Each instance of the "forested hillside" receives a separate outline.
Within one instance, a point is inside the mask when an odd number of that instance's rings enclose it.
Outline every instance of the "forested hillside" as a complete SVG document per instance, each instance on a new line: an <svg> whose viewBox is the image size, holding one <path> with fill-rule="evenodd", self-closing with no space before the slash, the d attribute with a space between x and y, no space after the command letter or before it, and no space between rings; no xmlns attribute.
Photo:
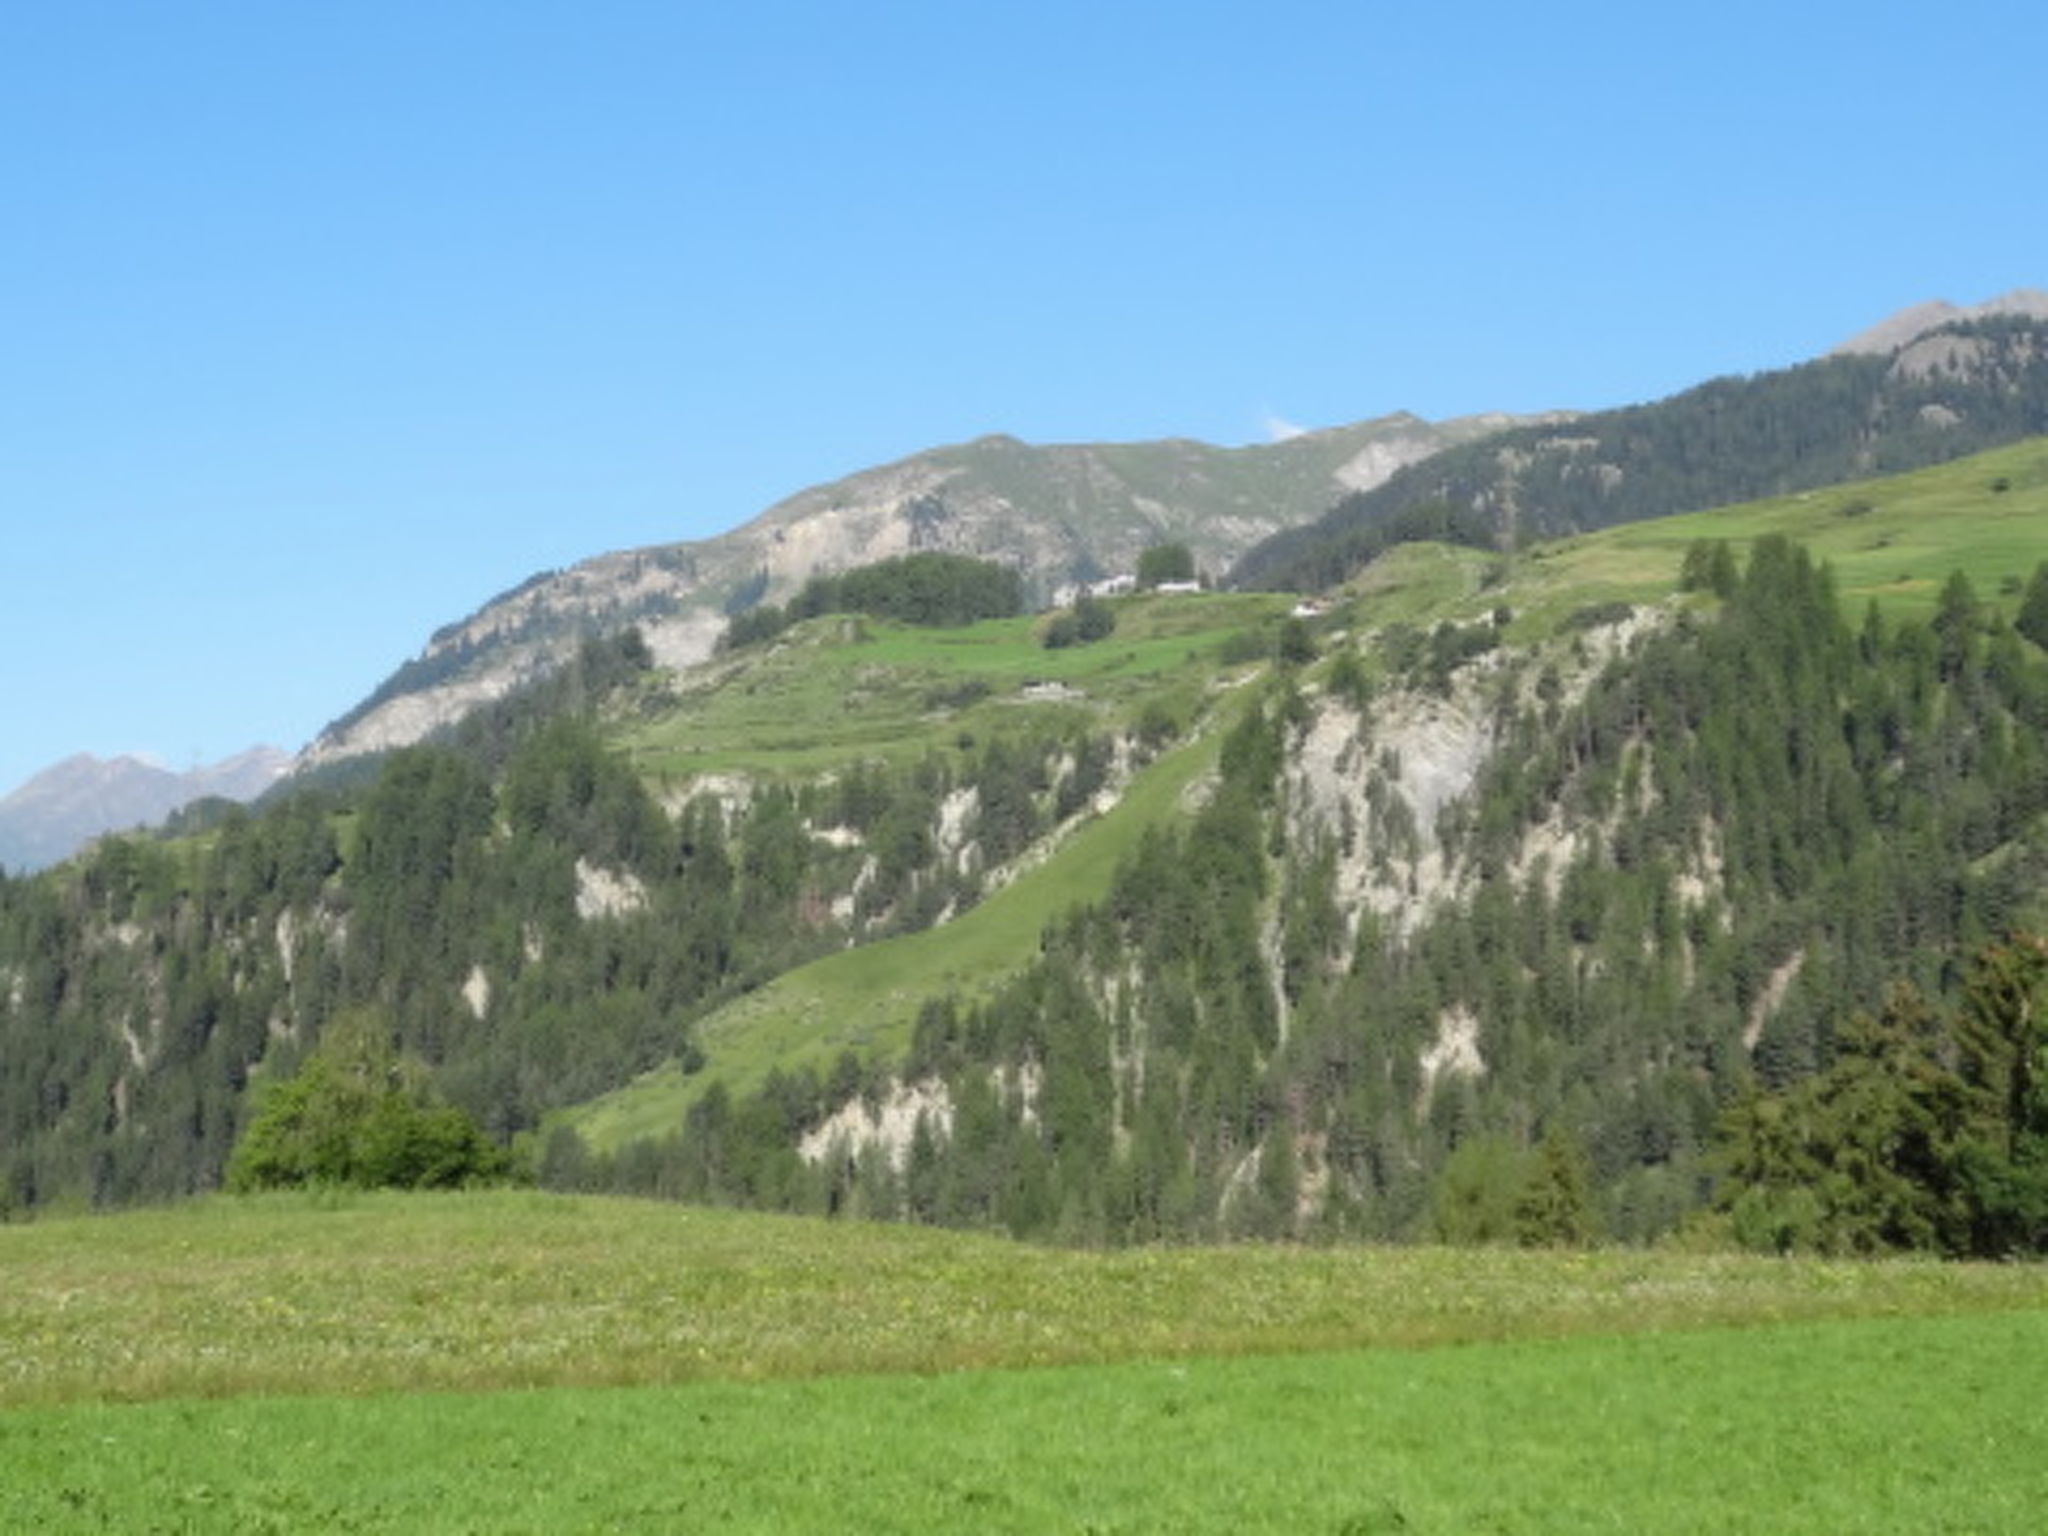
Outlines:
<svg viewBox="0 0 2048 1536"><path fill-rule="evenodd" d="M1280 671L1231 730L1208 801L1188 822L1149 834L1104 900L1047 930L1038 962L992 997L929 999L896 1078L919 1087L908 1126L848 1101L862 1073L783 1075L748 1101L702 1100L670 1142L619 1156L613 1176L692 1197L845 1208L1098 1242L1225 1234L1485 1237L1655 1236L1711 1197L1717 1120L1743 1094L1805 1079L1833 1057L1838 1032L1901 979L1941 994L1974 948L2037 916L2048 855L2048 658L1954 582L1934 623L1842 622L1830 577L1790 543L1763 542L1740 573L1728 550L1703 550L1696 571L1720 571L1726 595L1643 613L1590 615L1582 636L1518 657L1491 648L1446 672L1423 650L1375 678L1345 650L1322 669ZM1454 721L1494 743L1468 789L1418 818L1414 751L1440 748Z"/></svg>
<svg viewBox="0 0 2048 1536"><path fill-rule="evenodd" d="M665 670L631 631L370 775L163 838L114 838L62 869L0 883L0 1205L115 1204L214 1188L257 1115L341 1071L386 1073L429 1118L451 1103L529 1174L559 1185L961 1224L1089 1243L1232 1235L1510 1240L1650 1239L1717 1206L1754 1242L2014 1248L2043 1235L2017 1149L2048 1145L2048 1121L2001 1120L1967 1078L1989 1055L1959 1008L1976 953L2048 916L2048 572L2034 551L2048 467L2020 450L1990 462L1686 526L1695 534L1582 540L1514 562L1451 544L1403 544L1316 617L1260 595L1123 599L1094 644L1047 646L1058 615L929 628L871 614L806 610L690 673ZM1806 1207L1783 1192L1852 1156L1832 1104L1869 1086L1870 1020L1912 1017L1934 1088L1890 1109L1909 1119L1946 1105L1937 1200ZM1780 532L1717 538L1799 519L1852 550L1856 582L1887 601L1844 607L1837 575ZM1892 566L1940 547L1970 566L1924 598ZM648 1085L633 1116L592 1113L631 1084ZM1927 1001L1920 1015L1894 1007L1900 982Z"/></svg>
<svg viewBox="0 0 2048 1536"><path fill-rule="evenodd" d="M116 1203L212 1188L249 1116L249 1088L289 1076L312 1052L329 1020L369 1012L395 1048L502 1142L534 1128L545 1111L602 1093L656 1062L692 1055L691 1021L707 1008L817 955L929 924L972 904L1009 863L1089 805L1176 729L1161 700L1146 730L1118 742L1054 698L985 738L949 719L1003 719L987 685L915 685L928 746L893 761L853 761L828 774L727 774L684 788L649 784L605 738L678 706L634 631L587 648L566 671L479 712L440 742L390 754L372 778L300 793L258 813L232 809L198 836L112 838L55 872L0 883L0 1197L9 1209L65 1200ZM865 654L859 620L831 620L754 668L817 676L835 653ZM1037 654L1026 623L1015 648Z"/></svg>
<svg viewBox="0 0 2048 1536"><path fill-rule="evenodd" d="M1382 485L1345 498L1318 522L1282 531L1245 554L1232 579L1262 589L1314 591L1341 581L1376 555L1403 520L1449 522L1502 548L1579 531L1700 510L1939 463L2048 431L2048 322L2020 315L1959 322L1928 333L1895 353L1837 355L1776 372L1713 381L1655 403L1577 416L1564 425L1527 425L1447 450L1399 470Z"/></svg>

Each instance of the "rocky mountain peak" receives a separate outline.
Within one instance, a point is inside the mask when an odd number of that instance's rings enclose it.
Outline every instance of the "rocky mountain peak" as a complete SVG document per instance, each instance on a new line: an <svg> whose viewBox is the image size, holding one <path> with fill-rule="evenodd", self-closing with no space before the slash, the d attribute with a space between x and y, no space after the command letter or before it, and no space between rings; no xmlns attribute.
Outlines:
<svg viewBox="0 0 2048 1536"><path fill-rule="evenodd" d="M90 754L75 754L35 775L0 801L0 868L26 872L61 861L95 838L110 832L154 825L193 801L214 797L243 802L255 800L288 772L294 759L278 749L264 745L216 763L178 772L133 754L103 760Z"/></svg>
<svg viewBox="0 0 2048 1536"><path fill-rule="evenodd" d="M1955 322L2011 315L2048 320L2048 291L2020 288L1973 306L1960 306L1940 298L1910 306L1832 348L1827 356L1867 354L1888 355L1902 349L1932 331Z"/></svg>

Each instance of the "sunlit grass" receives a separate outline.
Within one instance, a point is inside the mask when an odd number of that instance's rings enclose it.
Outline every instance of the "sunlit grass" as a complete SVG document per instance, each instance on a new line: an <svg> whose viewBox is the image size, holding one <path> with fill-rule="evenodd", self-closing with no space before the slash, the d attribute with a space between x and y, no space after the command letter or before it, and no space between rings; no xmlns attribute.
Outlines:
<svg viewBox="0 0 2048 1536"><path fill-rule="evenodd" d="M1289 600L1271 595L1199 595L1118 600L1118 629L1098 643L1049 651L1041 642L1042 618L1022 617L943 631L844 616L816 620L682 679L676 704L624 733L623 744L645 775L678 784L698 775L736 771L761 775L807 775L855 759L901 763L957 750L963 736L975 740L1079 720L1101 727L1126 723L1128 714L1178 681L1197 687L1214 669L1217 650L1233 635L1276 622ZM1077 703L1043 702L1025 693L1032 683L1060 683L1079 694ZM948 703L966 683L987 689L978 703Z"/></svg>
<svg viewBox="0 0 2048 1536"><path fill-rule="evenodd" d="M180 1207L0 1228L0 1404L289 1392L329 1394L738 1380L1441 1344L1794 1320L2029 1309L2048 1304L2048 1273L2035 1266L1833 1263L1624 1251L1584 1253L1246 1246L1091 1253L1026 1247L1002 1239L918 1228L751 1215L624 1200L511 1193L214 1199Z"/></svg>
<svg viewBox="0 0 2048 1536"><path fill-rule="evenodd" d="M2048 1418L2035 1410L2036 1381L2048 1358L2048 1314L2031 1313L1492 1343L1454 1349L1140 1362L1033 1370L503 1394L72 1405L0 1414L0 1524L12 1530L726 1531L1589 1532L2033 1532L2048 1498Z"/></svg>
<svg viewBox="0 0 2048 1536"><path fill-rule="evenodd" d="M1723 539L1738 547L1770 533L1792 538L1833 568L1847 615L1853 622L1870 599L1897 615L1927 616L1951 573L1960 570L1970 579L1980 599L2013 611L2016 587L2048 553L2048 440L2036 439L1912 473L1610 529L1548 547L1518 566L1518 575L1532 577L1523 598L1563 606L1617 597L1641 602L1670 594L1686 550L1696 539Z"/></svg>

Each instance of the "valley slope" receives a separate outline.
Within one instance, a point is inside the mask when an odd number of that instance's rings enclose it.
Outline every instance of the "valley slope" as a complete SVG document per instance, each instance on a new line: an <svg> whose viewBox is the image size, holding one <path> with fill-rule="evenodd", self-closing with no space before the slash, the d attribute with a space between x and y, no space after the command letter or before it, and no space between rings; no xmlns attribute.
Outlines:
<svg viewBox="0 0 2048 1536"><path fill-rule="evenodd" d="M1316 522L1284 530L1248 552L1232 574L1239 585L1310 591L1336 582L1371 559L1391 534L1428 524L1466 542L1502 547L1932 465L2048 430L2048 295L2023 291L1966 312L1938 304L1909 310L1816 361L1762 374L1713 380L1661 401L1578 415L1562 423L1529 423L1402 468L1378 486L1351 494Z"/></svg>
<svg viewBox="0 0 2048 1536"><path fill-rule="evenodd" d="M629 642L592 641L546 686L501 700L444 744L394 754L376 779L336 800L309 793L182 840L116 839L75 867L0 887L0 1113L6 1116L5 1202L123 1201L211 1187L250 1114L248 1089L303 1065L335 1017L372 1018L497 1138L523 1138L548 1183L936 1220L1095 1241L1249 1233L1428 1234L1465 1178L1514 1186L1549 1138L1579 1163L1582 1218L1614 1238L1666 1232L1707 1197L1717 1116L1742 1091L1797 1082L1826 1064L1845 1015L1910 977L1938 996L1972 946L2036 915L2044 862L2043 657L2012 625L2048 537L2048 444L2037 441L1910 475L1499 553L1422 543L1394 548L1306 617L1287 596L1224 594L1120 600L1106 640L1048 650L1039 617L941 631L829 614L695 668L667 669ZM1728 575L1682 589L1717 545Z"/></svg>
<svg viewBox="0 0 2048 1536"><path fill-rule="evenodd" d="M1222 448L1192 441L1035 446L1001 435L941 448L801 492L723 536L603 555L559 572L544 572L435 634L421 654L323 732L304 756L308 767L410 743L562 663L584 635L638 625L665 665L687 665L706 658L729 613L762 600L781 601L815 573L832 573L913 551L934 550L999 559L1016 567L1040 601L1064 583L1133 571L1140 551L1159 542L1185 542L1203 570L1219 574L1262 537L1318 516L1345 493L1378 484L1401 466L1513 424L1516 418L1491 414L1435 423L1400 414L1248 447Z"/></svg>

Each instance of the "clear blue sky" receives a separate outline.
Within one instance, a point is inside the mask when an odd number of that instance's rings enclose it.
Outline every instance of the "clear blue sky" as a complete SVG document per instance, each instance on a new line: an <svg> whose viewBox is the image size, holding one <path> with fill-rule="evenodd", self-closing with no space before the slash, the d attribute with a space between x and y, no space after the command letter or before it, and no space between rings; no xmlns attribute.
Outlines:
<svg viewBox="0 0 2048 1536"><path fill-rule="evenodd" d="M710 4L15 0L0 6L0 655L0 793L67 753L148 750L184 767L258 742L297 748L449 622L535 571L615 548L719 533L799 488L940 443L1000 430L1034 441L1188 436L1229 443L1405 409L1425 415L1620 404L1810 356L1908 303L2048 285L2048 220L2040 190L2048 11L2035 4L1314 4Z"/></svg>

